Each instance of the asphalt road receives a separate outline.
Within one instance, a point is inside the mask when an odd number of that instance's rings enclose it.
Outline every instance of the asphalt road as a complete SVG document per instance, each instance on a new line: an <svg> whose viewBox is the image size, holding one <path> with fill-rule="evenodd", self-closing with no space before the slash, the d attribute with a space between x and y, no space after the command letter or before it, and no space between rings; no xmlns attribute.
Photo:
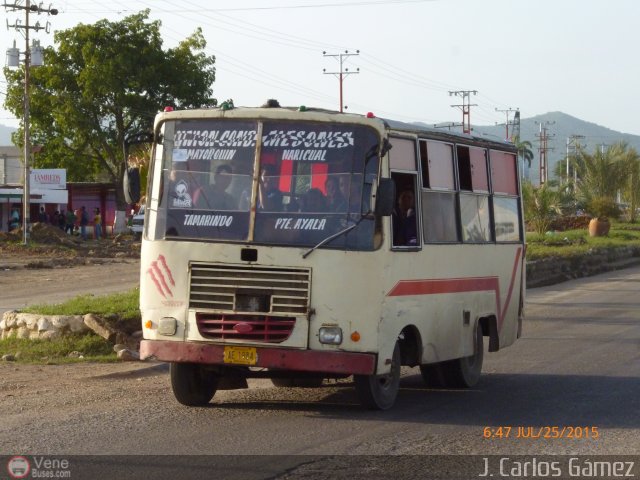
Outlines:
<svg viewBox="0 0 640 480"><path fill-rule="evenodd" d="M386 412L365 411L358 404L350 383L344 382L317 389L277 389L265 380L252 382L249 390L219 391L207 408L186 408L174 401L165 365L117 365L111 373L85 366L71 374L71 367L16 367L23 378L22 387L5 383L10 367L0 366L0 413L0 452L13 454L120 455L229 455L233 457L209 457L230 463L219 478L355 478L364 468L361 461L331 455L386 455L367 462L368 478L389 478L379 473L395 461L389 455L420 455L395 468L396 478L412 478L411 469L428 455L638 455L640 449L640 268L632 268L528 291L524 336L516 344L499 352L485 355L484 375L476 389L462 391L425 389L417 369L405 370L395 408ZM94 467L101 465L112 473L127 464L129 469L180 465L200 473L202 457L168 457L144 462L138 457L101 457L97 462L86 456L81 461ZM238 455L283 455L287 457L234 457ZM522 438L522 431L542 435L538 438ZM43 377L40 386L25 378Z"/></svg>
<svg viewBox="0 0 640 480"><path fill-rule="evenodd" d="M0 317L6 311L20 308L34 304L50 304L62 302L81 294L90 294L101 295L125 291L134 287L139 284L139 260L133 259L106 259L103 264L92 264L61 268L28 269L22 266L26 261L18 262L14 265L4 261L0 266Z"/></svg>

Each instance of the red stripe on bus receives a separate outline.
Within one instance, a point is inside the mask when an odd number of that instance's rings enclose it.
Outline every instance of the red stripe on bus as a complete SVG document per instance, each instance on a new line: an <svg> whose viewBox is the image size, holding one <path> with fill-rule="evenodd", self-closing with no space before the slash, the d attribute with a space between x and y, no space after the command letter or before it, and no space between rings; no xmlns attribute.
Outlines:
<svg viewBox="0 0 640 480"><path fill-rule="evenodd" d="M516 256L513 265L511 278L508 291L507 296L503 310L499 318L499 329L506 315L507 309L510 303L513 290L515 284L515 280L518 269L519 260L522 252L522 248L518 248L516 252Z"/></svg>
<svg viewBox="0 0 640 480"><path fill-rule="evenodd" d="M519 263L522 252L522 247L517 249L506 299L504 306L501 308L499 281L499 277L474 277L464 278L442 279L400 280L389 292L386 296L405 296L460 293L486 291L494 291L496 298L496 312L498 319L498 329L500 329L507 311L512 295Z"/></svg>
<svg viewBox="0 0 640 480"><path fill-rule="evenodd" d="M478 277L476 278L433 279L425 280L402 280L397 283L387 295L392 296L423 295L468 292L476 291L497 290L498 284L498 277Z"/></svg>

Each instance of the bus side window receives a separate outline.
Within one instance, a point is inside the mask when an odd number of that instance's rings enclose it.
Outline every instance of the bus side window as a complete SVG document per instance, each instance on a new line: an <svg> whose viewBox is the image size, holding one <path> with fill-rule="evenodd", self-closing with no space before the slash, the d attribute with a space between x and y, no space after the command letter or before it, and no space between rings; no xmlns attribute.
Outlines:
<svg viewBox="0 0 640 480"><path fill-rule="evenodd" d="M415 191L416 187L416 174L403 174L395 173L391 175L396 184L397 195L395 208L391 218L392 228L392 243L393 247L415 247L420 245L420 237L418 233L417 207Z"/></svg>

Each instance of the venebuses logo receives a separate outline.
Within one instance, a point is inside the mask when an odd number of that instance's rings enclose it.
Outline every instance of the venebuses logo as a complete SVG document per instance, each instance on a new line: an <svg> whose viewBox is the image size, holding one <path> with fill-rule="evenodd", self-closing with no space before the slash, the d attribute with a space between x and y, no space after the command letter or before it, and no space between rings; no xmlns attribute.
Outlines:
<svg viewBox="0 0 640 480"><path fill-rule="evenodd" d="M15 456L10 458L7 464L7 470L11 478L20 479L26 478L29 474L31 469L30 465L28 461L25 457L21 456Z"/></svg>

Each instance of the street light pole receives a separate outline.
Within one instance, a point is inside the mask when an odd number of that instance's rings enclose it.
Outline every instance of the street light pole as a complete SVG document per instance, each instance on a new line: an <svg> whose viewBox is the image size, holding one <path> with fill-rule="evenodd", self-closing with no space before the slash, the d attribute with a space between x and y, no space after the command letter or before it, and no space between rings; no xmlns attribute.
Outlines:
<svg viewBox="0 0 640 480"><path fill-rule="evenodd" d="M43 27L38 21L32 26L30 22L30 13L54 15L58 15L58 10L50 7L45 8L40 4L31 4L31 0L26 0L24 5L18 0L14 0L13 4L4 3L3 6L11 11L25 10L25 24L23 25L17 22L11 26L7 20L7 28L13 27L17 30L23 30L25 39L24 64L24 136L24 171L23 194L23 243L27 245L29 238L30 212L30 172L31 154L30 127L30 69L32 62L32 50L29 43L31 29L38 31L44 29L49 33L49 21ZM9 66L18 67L20 53L15 47L14 40L14 48L6 50ZM40 65L42 58L42 50L39 44L34 44L34 48L38 53L35 65Z"/></svg>
<svg viewBox="0 0 640 480"><path fill-rule="evenodd" d="M26 0L25 19L25 45L24 64L25 68L24 83L24 174L23 197L23 243L27 246L29 239L30 211L30 157L31 153L30 140L30 97L29 93L30 75L30 63L29 24L30 0Z"/></svg>

